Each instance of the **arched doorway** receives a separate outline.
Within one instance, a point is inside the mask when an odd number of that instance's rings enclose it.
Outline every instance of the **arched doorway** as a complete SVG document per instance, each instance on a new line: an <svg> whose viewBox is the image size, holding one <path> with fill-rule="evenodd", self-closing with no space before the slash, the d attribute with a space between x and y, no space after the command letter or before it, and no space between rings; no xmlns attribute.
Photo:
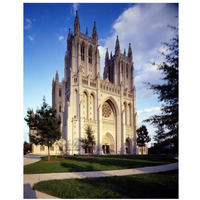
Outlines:
<svg viewBox="0 0 200 200"><path fill-rule="evenodd" d="M102 145L102 149L104 154L110 154L115 153L115 145L113 136L109 133L109 132L105 134L103 138Z"/></svg>
<svg viewBox="0 0 200 200"><path fill-rule="evenodd" d="M116 145L117 121L117 115L116 108L114 104L111 100L112 99L109 99L105 101L102 106L102 137L103 135L102 142L102 150L104 154L115 154L116 152Z"/></svg>
<svg viewBox="0 0 200 200"><path fill-rule="evenodd" d="M131 152L131 142L130 138L127 138L126 141L126 154L130 154Z"/></svg>

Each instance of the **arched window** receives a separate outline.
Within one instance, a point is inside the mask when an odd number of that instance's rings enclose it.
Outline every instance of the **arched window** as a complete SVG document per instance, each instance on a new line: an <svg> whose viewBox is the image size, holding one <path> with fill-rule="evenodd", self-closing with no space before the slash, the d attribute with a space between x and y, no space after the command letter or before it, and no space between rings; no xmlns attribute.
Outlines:
<svg viewBox="0 0 200 200"><path fill-rule="evenodd" d="M90 119L94 120L95 118L95 105L94 96L92 93L90 96L90 112L89 110L90 114Z"/></svg>
<svg viewBox="0 0 200 200"><path fill-rule="evenodd" d="M59 112L61 112L61 104L59 107Z"/></svg>
<svg viewBox="0 0 200 200"><path fill-rule="evenodd" d="M88 61L91 65L92 63L92 48L91 45L88 51L88 57L89 55L88 60Z"/></svg>
<svg viewBox="0 0 200 200"><path fill-rule="evenodd" d="M124 120L125 120L124 122L127 126L127 107L125 101L124 104Z"/></svg>
<svg viewBox="0 0 200 200"><path fill-rule="evenodd" d="M128 125L132 126L130 125L132 125L131 120L132 120L131 117L131 104L128 104L128 115L127 113L128 121Z"/></svg>
<svg viewBox="0 0 200 200"><path fill-rule="evenodd" d="M88 96L86 92L84 92L83 95L83 116L86 120L88 117Z"/></svg>
<svg viewBox="0 0 200 200"><path fill-rule="evenodd" d="M126 65L126 78L128 78L128 65Z"/></svg>
<svg viewBox="0 0 200 200"><path fill-rule="evenodd" d="M59 97L61 97L62 93L60 88L59 91Z"/></svg>
<svg viewBox="0 0 200 200"><path fill-rule="evenodd" d="M123 62L121 62L121 72L123 75Z"/></svg>
<svg viewBox="0 0 200 200"><path fill-rule="evenodd" d="M78 100L77 90L75 88L74 93L74 101L76 106L74 106L74 116L75 116L79 115L77 113L77 109L78 105L77 107L78 103L77 104Z"/></svg>
<svg viewBox="0 0 200 200"><path fill-rule="evenodd" d="M84 61L85 59L84 60L85 56L85 46L84 42L82 42L81 47L81 60Z"/></svg>

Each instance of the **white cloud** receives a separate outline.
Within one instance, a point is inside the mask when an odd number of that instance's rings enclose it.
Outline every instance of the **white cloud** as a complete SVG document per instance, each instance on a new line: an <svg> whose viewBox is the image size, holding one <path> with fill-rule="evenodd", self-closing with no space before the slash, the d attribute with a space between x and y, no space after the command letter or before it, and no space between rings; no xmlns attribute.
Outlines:
<svg viewBox="0 0 200 200"><path fill-rule="evenodd" d="M101 70L102 72L104 67L105 49L107 48L114 53L115 44L117 35L119 36L120 48L122 53L126 48L126 52L128 52L128 47L129 43L131 43L133 54L133 59L135 71L135 79L137 95L142 98L153 95L152 91L147 90L143 82L159 83L160 81L161 74L156 68L156 66L150 64L149 61L159 63L163 58L159 57L158 50L162 48L161 42L167 41L171 38L173 33L168 30L167 25L177 25L177 9L174 4L158 4L154 3L152 4L137 4L131 7L126 10L115 20L113 24L113 28L111 36L105 38L101 38L100 41L104 41L104 45L100 46L101 66Z"/></svg>
<svg viewBox="0 0 200 200"><path fill-rule="evenodd" d="M138 113L138 115L143 114L148 114L152 115L159 114L161 110L160 107L149 107L151 108L146 108L142 110L140 110L136 113Z"/></svg>
<svg viewBox="0 0 200 200"><path fill-rule="evenodd" d="M64 36L59 36L58 39L60 41L62 41L64 38Z"/></svg>
<svg viewBox="0 0 200 200"><path fill-rule="evenodd" d="M79 4L80 3L75 3L72 5L74 17L76 14L77 9L78 11Z"/></svg>
<svg viewBox="0 0 200 200"><path fill-rule="evenodd" d="M30 29L32 26L32 21L30 19L26 19L25 23L25 27L23 28L27 29Z"/></svg>
<svg viewBox="0 0 200 200"><path fill-rule="evenodd" d="M27 36L30 41L33 41L34 40L33 36L29 35Z"/></svg>

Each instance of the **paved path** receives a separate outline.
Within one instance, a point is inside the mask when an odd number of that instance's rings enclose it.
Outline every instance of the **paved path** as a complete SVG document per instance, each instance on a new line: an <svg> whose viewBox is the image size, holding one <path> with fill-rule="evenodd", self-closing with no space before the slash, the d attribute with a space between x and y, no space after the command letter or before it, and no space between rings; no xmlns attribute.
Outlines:
<svg viewBox="0 0 200 200"><path fill-rule="evenodd" d="M98 177L119 176L132 175L146 173L153 173L167 171L171 170L178 169L178 163L179 162L175 163L163 165L149 167L145 167L132 169L116 170L105 171L101 171L81 172L77 172L57 173L35 174L25 174L24 177L24 198L29 197L27 198L31 198L28 195L30 194L32 199L33 198L56 198L58 197L54 197L41 193L40 193L32 189L32 186L36 183L42 181L49 180L64 179L87 178Z"/></svg>
<svg viewBox="0 0 200 200"><path fill-rule="evenodd" d="M25 155L24 158L24 165L33 164L31 163L37 162L42 159L41 158L40 156L31 156Z"/></svg>

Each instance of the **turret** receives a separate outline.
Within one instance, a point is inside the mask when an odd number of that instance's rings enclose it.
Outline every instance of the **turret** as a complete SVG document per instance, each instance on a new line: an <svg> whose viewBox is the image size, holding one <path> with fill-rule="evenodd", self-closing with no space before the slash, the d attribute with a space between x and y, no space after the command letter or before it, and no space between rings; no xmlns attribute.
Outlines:
<svg viewBox="0 0 200 200"><path fill-rule="evenodd" d="M105 61L106 63L109 59L109 57L108 48L106 48Z"/></svg>
<svg viewBox="0 0 200 200"><path fill-rule="evenodd" d="M68 42L71 38L71 29L69 28L68 36L67 40Z"/></svg>
<svg viewBox="0 0 200 200"><path fill-rule="evenodd" d="M132 61L132 54L131 43L129 43L128 56Z"/></svg>
<svg viewBox="0 0 200 200"><path fill-rule="evenodd" d="M74 24L74 36L81 34L80 33L80 23L79 22L78 11L76 11L76 14Z"/></svg>
<svg viewBox="0 0 200 200"><path fill-rule="evenodd" d="M105 60L105 65L104 70L103 77L104 81L107 77L109 72L109 57L108 48L106 49Z"/></svg>
<svg viewBox="0 0 200 200"><path fill-rule="evenodd" d="M126 56L126 49L124 49L124 56Z"/></svg>
<svg viewBox="0 0 200 200"><path fill-rule="evenodd" d="M120 55L120 46L118 36L117 36L115 48L115 53L116 57L118 55Z"/></svg>
<svg viewBox="0 0 200 200"><path fill-rule="evenodd" d="M86 27L86 34L84 35L88 36L88 27Z"/></svg>
<svg viewBox="0 0 200 200"><path fill-rule="evenodd" d="M96 22L94 22L94 24L92 36L94 43L98 43L98 37L97 33Z"/></svg>
<svg viewBox="0 0 200 200"><path fill-rule="evenodd" d="M56 83L59 83L59 78L58 71L56 71L56 80L55 78Z"/></svg>

